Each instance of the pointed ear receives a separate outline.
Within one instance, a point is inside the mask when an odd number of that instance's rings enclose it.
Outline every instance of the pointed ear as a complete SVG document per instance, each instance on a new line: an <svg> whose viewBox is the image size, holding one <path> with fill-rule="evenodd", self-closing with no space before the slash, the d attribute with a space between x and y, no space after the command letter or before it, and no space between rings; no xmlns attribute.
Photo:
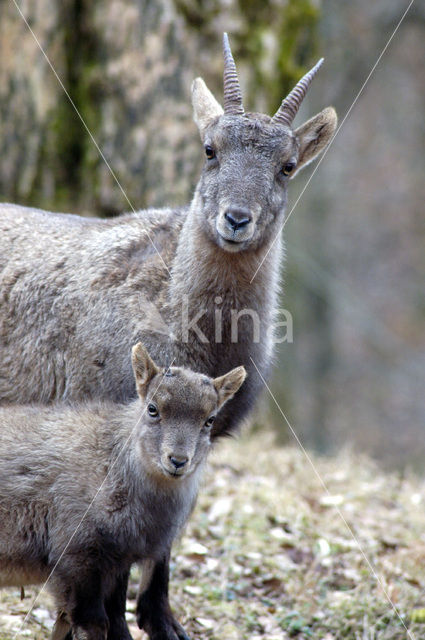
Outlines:
<svg viewBox="0 0 425 640"><path fill-rule="evenodd" d="M150 357L147 351L141 342L132 347L132 363L138 395L143 399L145 398L148 384L156 374L160 372L160 368L156 365Z"/></svg>
<svg viewBox="0 0 425 640"><path fill-rule="evenodd" d="M192 84L192 101L194 112L194 120L197 125L202 138L205 130L208 125L212 123L215 119L223 114L223 109L208 88L202 78L196 78Z"/></svg>
<svg viewBox="0 0 425 640"><path fill-rule="evenodd" d="M302 168L315 159L317 155L327 147L332 138L337 126L337 115L333 107L328 107L295 130L295 134L299 142L299 157L296 170L291 178Z"/></svg>
<svg viewBox="0 0 425 640"><path fill-rule="evenodd" d="M213 380L213 383L218 393L218 397L219 409L238 391L245 379L247 374L245 369L242 365L222 376L218 377Z"/></svg>

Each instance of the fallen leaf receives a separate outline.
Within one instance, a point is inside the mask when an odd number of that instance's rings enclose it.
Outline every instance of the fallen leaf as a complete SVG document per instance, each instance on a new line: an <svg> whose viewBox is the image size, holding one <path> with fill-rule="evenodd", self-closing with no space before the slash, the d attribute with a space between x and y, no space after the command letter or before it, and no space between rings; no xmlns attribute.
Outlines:
<svg viewBox="0 0 425 640"><path fill-rule="evenodd" d="M184 545L183 552L187 555L203 556L208 553L208 549L202 544L197 542L191 541L192 542L188 542Z"/></svg>
<svg viewBox="0 0 425 640"><path fill-rule="evenodd" d="M412 621L412 622L421 623L425 623L425 608L419 608L417 609L413 609L410 613L410 617Z"/></svg>
<svg viewBox="0 0 425 640"><path fill-rule="evenodd" d="M340 494L333 495L327 494L329 495L325 495L320 498L320 504L323 506L329 507L334 506L339 506L343 504L344 502L344 496Z"/></svg>
<svg viewBox="0 0 425 640"><path fill-rule="evenodd" d="M202 588L199 586L189 585L185 585L184 590L186 592L190 594L191 595L201 595L202 593Z"/></svg>
<svg viewBox="0 0 425 640"><path fill-rule="evenodd" d="M214 620L213 619L207 618L196 617L195 620L203 627L207 629L212 629L214 628L216 624Z"/></svg>

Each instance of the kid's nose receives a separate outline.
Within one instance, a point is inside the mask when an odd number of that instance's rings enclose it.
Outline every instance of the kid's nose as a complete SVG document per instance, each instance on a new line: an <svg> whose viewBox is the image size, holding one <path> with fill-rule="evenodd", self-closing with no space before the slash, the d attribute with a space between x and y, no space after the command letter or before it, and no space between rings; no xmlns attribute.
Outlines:
<svg viewBox="0 0 425 640"><path fill-rule="evenodd" d="M182 456L177 456L169 455L169 458L171 462L176 469L180 469L186 465L188 461L188 457Z"/></svg>
<svg viewBox="0 0 425 640"><path fill-rule="evenodd" d="M231 208L226 211L226 212L224 217L229 225L234 232L246 226L252 219L252 217L249 210L240 208L241 209Z"/></svg>

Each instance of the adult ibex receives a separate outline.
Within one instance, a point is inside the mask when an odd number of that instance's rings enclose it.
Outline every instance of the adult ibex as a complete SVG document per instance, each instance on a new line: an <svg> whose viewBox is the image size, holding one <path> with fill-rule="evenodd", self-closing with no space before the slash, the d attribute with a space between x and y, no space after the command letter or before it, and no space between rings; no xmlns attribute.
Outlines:
<svg viewBox="0 0 425 640"><path fill-rule="evenodd" d="M268 373L273 349L273 322L277 301L281 240L276 238L284 219L288 181L327 146L336 128L336 112L328 107L295 130L291 124L321 61L299 81L273 117L245 112L233 57L225 34L224 39L224 110L199 77L193 84L193 108L207 158L191 204L185 208L141 211L109 221L57 214L5 204L0 209L0 403L78 401L84 398L107 398L119 401L131 400L136 392L128 352L129 346L141 339L161 366L172 361L215 377L242 363L248 371L247 383L226 406L214 426L212 437L232 432L252 407L263 385L250 358L265 377ZM160 640L174 640L187 638L172 615L168 602L168 553L156 564L151 581L139 598L138 623ZM117 598L117 615L122 615L123 598ZM262 260L262 266L251 283L252 278Z"/></svg>

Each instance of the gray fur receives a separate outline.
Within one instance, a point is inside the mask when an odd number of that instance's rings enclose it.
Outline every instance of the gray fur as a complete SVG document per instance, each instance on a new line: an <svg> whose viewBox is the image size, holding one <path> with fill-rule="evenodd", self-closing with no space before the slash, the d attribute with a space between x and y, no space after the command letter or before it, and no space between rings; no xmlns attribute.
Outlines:
<svg viewBox="0 0 425 640"><path fill-rule="evenodd" d="M44 582L54 568L49 584L61 613L55 631L59 637L65 621L71 625L75 638L87 640L106 638L107 614L101 615L116 578L134 562L140 560L149 565L162 556L184 525L193 507L197 495L199 475L211 445L210 428L204 424L237 390L245 378L245 370L240 367L214 380L181 368L172 368L169 376L152 362L142 346L133 348L133 362L139 398L127 406L98 402L72 408L32 406L0 408L0 587ZM187 463L180 469L174 467L169 456L187 457ZM80 609L92 600L89 620L85 622ZM151 417L145 409L150 402L159 409L159 417Z"/></svg>

